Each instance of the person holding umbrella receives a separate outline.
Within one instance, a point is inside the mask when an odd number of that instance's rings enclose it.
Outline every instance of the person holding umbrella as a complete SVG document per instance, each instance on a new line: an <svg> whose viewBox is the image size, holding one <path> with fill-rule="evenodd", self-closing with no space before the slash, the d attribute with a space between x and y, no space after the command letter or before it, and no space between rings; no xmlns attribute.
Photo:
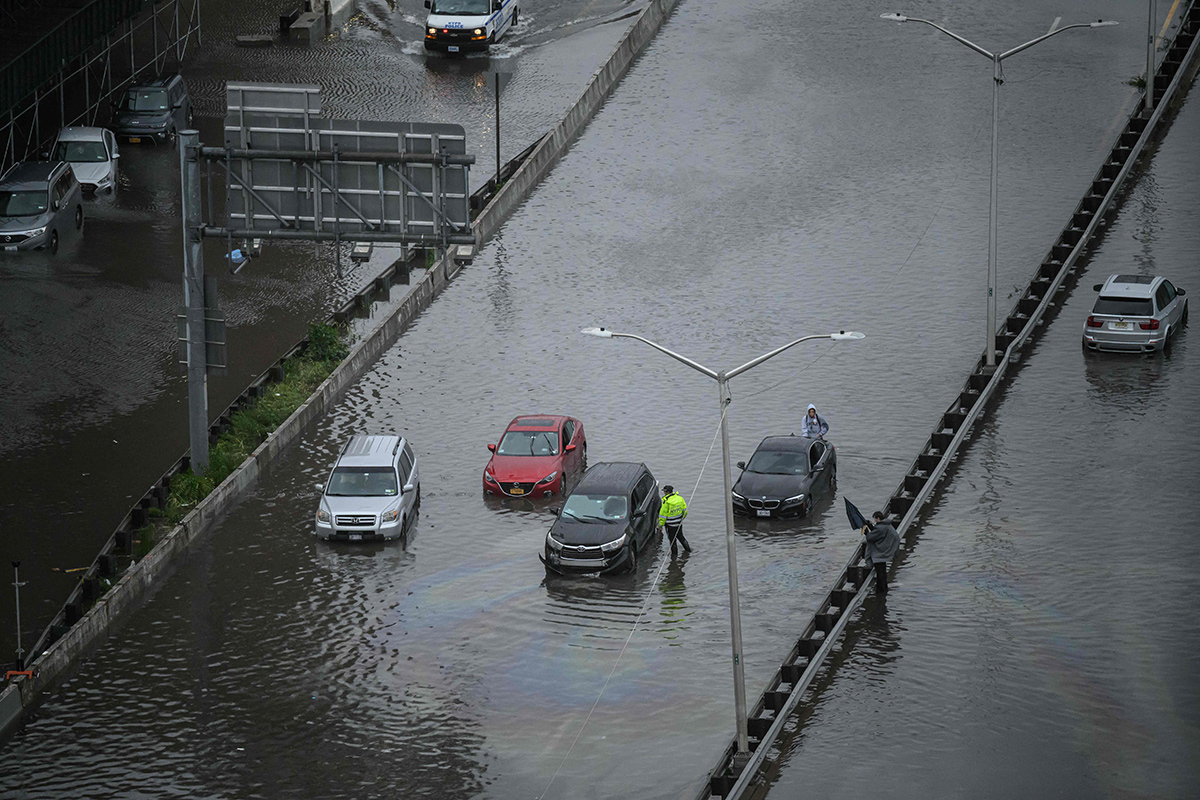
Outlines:
<svg viewBox="0 0 1200 800"><path fill-rule="evenodd" d="M848 499L844 498L847 513L851 526L861 530L866 539L864 550L864 560L874 569L877 594L882 595L888 593L887 572L888 564L898 551L900 543L899 535L895 528L881 511L873 512L873 522L866 521L857 508Z"/></svg>

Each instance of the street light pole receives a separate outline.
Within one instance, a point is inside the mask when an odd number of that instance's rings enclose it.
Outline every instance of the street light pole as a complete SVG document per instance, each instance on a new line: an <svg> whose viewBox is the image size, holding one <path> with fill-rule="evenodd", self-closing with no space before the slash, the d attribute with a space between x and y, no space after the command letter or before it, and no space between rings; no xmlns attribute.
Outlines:
<svg viewBox="0 0 1200 800"><path fill-rule="evenodd" d="M855 340L865 338L864 334L852 331L802 337L760 356L734 369L719 373L641 336L611 331L601 328L587 328L582 333L603 338L627 338L639 341L666 354L717 382L720 418L728 574L729 578L732 658L736 723L736 745L735 764L744 765L749 759L748 733L742 640L732 493L731 459L727 426L727 408L732 401L727 384L730 379L803 342L816 339Z"/></svg>
<svg viewBox="0 0 1200 800"><path fill-rule="evenodd" d="M879 18L899 22L916 22L928 25L942 32L972 50L986 57L993 62L993 85L992 130L989 225L987 329L985 364L994 369L996 362L996 316L998 189L998 144L999 88L1003 81L1002 61L1045 40L1070 29L1106 27L1118 24L1114 21L1102 21L1074 24L1053 29L1045 34L1009 50L999 53L993 53L932 21L892 13L881 14Z"/></svg>

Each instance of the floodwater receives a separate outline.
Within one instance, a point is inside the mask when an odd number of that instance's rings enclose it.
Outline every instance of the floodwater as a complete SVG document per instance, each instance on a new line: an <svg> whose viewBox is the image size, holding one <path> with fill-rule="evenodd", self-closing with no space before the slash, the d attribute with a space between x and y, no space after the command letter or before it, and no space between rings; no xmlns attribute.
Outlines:
<svg viewBox="0 0 1200 800"><path fill-rule="evenodd" d="M78 577L66 570L88 565L131 506L187 449L186 371L176 363L175 316L182 305L178 154L168 149L124 145L117 193L85 202L84 236L65 235L59 253L33 252L0 257L0 378L4 385L0 431L0 559L21 561L23 637L27 648L62 605ZM578 94L628 24L619 18L631 8L618 2L568 6L548 0L528 0L520 22L492 57L447 58L423 56L418 0L394 8L369 3L336 38L313 48L279 45L265 50L236 48L236 34L274 31L279 9L224 0L204 0L203 46L188 53L183 72L192 91L202 142L220 143L225 81L253 79L321 84L326 114L369 119L443 121L463 124L478 160L471 180L480 185L495 168L495 104L485 79L488 69L513 73L501 96L501 158L509 159L551 127ZM377 247L370 262L357 266L343 255L340 275L332 247L289 243L271 245L236 276L227 274L223 242L209 240L205 247L206 270L219 278L219 299L228 321L228 370L209 379L209 412L214 419L252 380L304 335L310 321L323 320L398 256L396 248ZM0 595L0 664L10 663L15 647L14 602L7 577Z"/></svg>
<svg viewBox="0 0 1200 800"><path fill-rule="evenodd" d="M697 790L733 731L720 463L710 455L719 415L710 381L638 343L584 338L577 330L595 324L641 333L717 369L729 368L798 335L856 328L868 334L861 343L807 343L734 381L730 421L734 459L745 458L763 435L790 432L809 400L830 418L839 455L839 492L865 508L883 503L982 348L991 78L985 62L952 42L878 20L866 4L683 2L570 153L470 266L328 416L319 421L131 621L45 705L0 755L0 795L54 798L85 784L96 797L396 797L687 797ZM1127 26L1064 35L1011 61L1004 97L1000 286L1024 285L1086 186L1135 97L1123 82L1140 69L1139 15L1103 2L1088 13L1119 17ZM687 530L695 552L684 561L651 550L636 576L549 581L536 557L550 519L547 504L487 502L479 494L486 449L513 415L563 411L584 420L591 461L638 460L693 500ZM738 548L748 690L761 688L857 540L836 504L799 523L738 522ZM316 490L347 435L398 430L412 438L421 464L423 510L406 545L359 548L317 544L310 535ZM995 48L1034 37L1057 16L1044 2L1011 2L1002 16L971 9L945 21ZM1126 549L1127 568L1156 569L1160 562ZM1055 331L1078 323L1063 313Z"/></svg>
<svg viewBox="0 0 1200 800"><path fill-rule="evenodd" d="M1192 511L1200 478L1194 417L1200 385L1200 347L1194 328L1182 331L1169 357L1126 358L1080 353L1080 330L1095 295L1090 288L1113 273L1165 274L1195 297L1200 278L1195 178L1200 172L1200 102L1193 93L1093 252L1057 318L1016 371L998 412L961 457L947 490L907 546L885 604L870 598L861 619L853 623L814 700L799 712L804 726L785 740L768 798L857 796L882 790L890 797L1195 797L1200 790L1200 689L1200 627L1191 600L1200 589L1200 546Z"/></svg>

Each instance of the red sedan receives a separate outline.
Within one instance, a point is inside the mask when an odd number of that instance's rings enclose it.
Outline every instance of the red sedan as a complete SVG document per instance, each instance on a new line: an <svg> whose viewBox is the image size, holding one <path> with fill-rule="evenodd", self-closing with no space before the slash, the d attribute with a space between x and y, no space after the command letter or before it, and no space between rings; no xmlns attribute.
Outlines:
<svg viewBox="0 0 1200 800"><path fill-rule="evenodd" d="M513 497L537 496L542 497L558 493L586 468L586 439L582 423L574 418L558 415L527 415L516 417L511 421L499 443L487 445L493 455L484 471L483 488L486 494Z"/></svg>

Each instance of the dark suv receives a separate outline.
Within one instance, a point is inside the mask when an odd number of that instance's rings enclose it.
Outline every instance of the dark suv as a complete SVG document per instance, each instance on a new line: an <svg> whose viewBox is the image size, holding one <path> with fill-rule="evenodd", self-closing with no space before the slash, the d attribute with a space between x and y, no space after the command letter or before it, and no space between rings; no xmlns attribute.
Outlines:
<svg viewBox="0 0 1200 800"><path fill-rule="evenodd" d="M558 518L547 533L542 560L547 569L556 573L607 573L621 570L636 571L639 555L651 542L657 531L661 502L656 481L645 465L638 463L599 463L588 469L557 514Z"/></svg>
<svg viewBox="0 0 1200 800"><path fill-rule="evenodd" d="M149 82L131 85L115 107L111 128L114 133L132 143L150 142L174 145L178 130L190 128L192 121L192 106L187 88L181 76L177 74L158 78Z"/></svg>

